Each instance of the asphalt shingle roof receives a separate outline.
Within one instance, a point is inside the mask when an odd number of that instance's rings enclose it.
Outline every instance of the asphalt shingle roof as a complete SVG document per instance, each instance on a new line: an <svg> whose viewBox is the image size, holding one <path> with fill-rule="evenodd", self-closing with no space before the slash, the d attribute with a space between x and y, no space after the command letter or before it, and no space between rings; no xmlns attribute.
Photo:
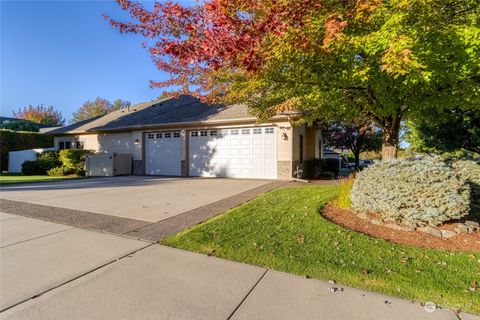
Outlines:
<svg viewBox="0 0 480 320"><path fill-rule="evenodd" d="M112 131L124 129L166 125L171 124L211 122L247 119L256 119L253 115L249 113L248 109L246 105L238 104L226 106L224 105L209 105L201 102L200 100L188 95L183 95L177 98L168 98L155 101L138 104L125 109L115 111L102 116L80 122L51 131L49 134L60 134L101 131Z"/></svg>

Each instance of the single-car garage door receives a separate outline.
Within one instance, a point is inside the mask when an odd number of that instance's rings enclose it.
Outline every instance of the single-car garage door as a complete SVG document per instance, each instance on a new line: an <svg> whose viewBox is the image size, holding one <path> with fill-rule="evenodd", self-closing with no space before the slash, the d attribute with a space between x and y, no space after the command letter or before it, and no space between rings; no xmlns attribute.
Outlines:
<svg viewBox="0 0 480 320"><path fill-rule="evenodd" d="M258 127L256 128L236 128L217 130L201 130L189 132L189 176L215 177L256 178L272 179L276 178L276 127Z"/></svg>
<svg viewBox="0 0 480 320"><path fill-rule="evenodd" d="M182 143L180 132L175 131L173 132L163 132L149 133L146 135L145 152L145 173L148 175L164 175L181 176L181 165Z"/></svg>

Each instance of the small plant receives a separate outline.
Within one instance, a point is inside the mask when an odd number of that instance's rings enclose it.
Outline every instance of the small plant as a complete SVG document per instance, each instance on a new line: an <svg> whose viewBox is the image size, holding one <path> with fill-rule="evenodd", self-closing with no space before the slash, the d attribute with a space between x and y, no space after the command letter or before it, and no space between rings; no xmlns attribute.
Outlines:
<svg viewBox="0 0 480 320"><path fill-rule="evenodd" d="M376 212L381 213L384 220L416 226L428 225L439 225L449 220L462 218L469 213L470 201L470 188L443 159L427 157L423 159L403 159L375 164L359 173L352 187L351 195L352 209L359 212Z"/></svg>
<svg viewBox="0 0 480 320"><path fill-rule="evenodd" d="M93 151L88 150L74 149L69 149L67 150L61 150L59 154L59 158L63 166L74 171L77 174L81 175L85 173L85 159L86 155L93 154Z"/></svg>
<svg viewBox="0 0 480 320"><path fill-rule="evenodd" d="M351 207L351 202L350 195L354 181L354 176L352 175L347 178L342 180L340 183L340 188L338 197L336 203L339 208L346 209L350 209Z"/></svg>
<svg viewBox="0 0 480 320"><path fill-rule="evenodd" d="M47 171L55 167L56 163L50 159L36 159L38 160L29 161L25 161L22 165L22 173L25 175L43 175L47 174Z"/></svg>
<svg viewBox="0 0 480 320"><path fill-rule="evenodd" d="M63 166L59 166L51 169L47 171L47 174L50 176L64 176L72 173L72 170L67 168Z"/></svg>

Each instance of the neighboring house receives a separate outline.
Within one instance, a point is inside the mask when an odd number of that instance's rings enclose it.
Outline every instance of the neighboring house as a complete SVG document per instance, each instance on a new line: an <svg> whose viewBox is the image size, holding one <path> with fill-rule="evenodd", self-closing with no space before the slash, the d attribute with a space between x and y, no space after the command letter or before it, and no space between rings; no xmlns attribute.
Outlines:
<svg viewBox="0 0 480 320"><path fill-rule="evenodd" d="M217 105L213 106L205 104L190 96L184 95L177 98L170 98L136 105L101 116L48 132L54 136L55 149L67 149L71 148L88 149L103 153L130 153L133 158L133 173L137 175L157 175L280 179L291 179L293 173L304 161L320 157L322 141L320 128L291 125L298 114L285 114L279 115L264 123L258 123L256 118L248 112L247 106L238 104L229 106Z"/></svg>

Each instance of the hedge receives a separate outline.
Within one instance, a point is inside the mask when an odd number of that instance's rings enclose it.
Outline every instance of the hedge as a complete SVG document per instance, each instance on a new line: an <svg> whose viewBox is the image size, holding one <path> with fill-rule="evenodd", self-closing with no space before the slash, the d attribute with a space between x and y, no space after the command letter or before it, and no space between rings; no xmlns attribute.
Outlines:
<svg viewBox="0 0 480 320"><path fill-rule="evenodd" d="M33 132L15 131L4 129L0 129L0 148L1 166L1 170L4 171L8 170L8 152L38 148L48 148L53 147L53 136Z"/></svg>

